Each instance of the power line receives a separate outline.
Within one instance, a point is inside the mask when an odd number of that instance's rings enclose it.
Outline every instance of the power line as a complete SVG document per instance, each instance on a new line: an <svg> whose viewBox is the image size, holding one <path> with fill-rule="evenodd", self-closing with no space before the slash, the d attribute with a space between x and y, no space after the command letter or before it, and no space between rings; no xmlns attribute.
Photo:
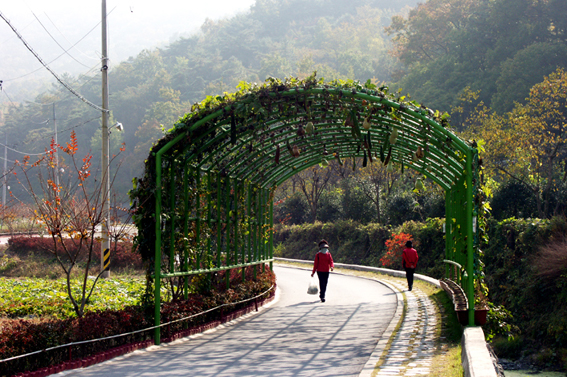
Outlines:
<svg viewBox="0 0 567 377"><path fill-rule="evenodd" d="M56 44L63 50L65 54L72 58L75 61L85 67L88 68L88 66L79 61L66 50L53 36L47 29L39 19L33 11L32 10L32 14L41 26L47 33Z"/></svg>
<svg viewBox="0 0 567 377"><path fill-rule="evenodd" d="M35 153L36 154L22 152L12 148L2 143L0 143L0 146L2 146L11 151L14 152L24 155L35 156L43 155L51 152L47 151L49 152Z"/></svg>
<svg viewBox="0 0 567 377"><path fill-rule="evenodd" d="M57 80L60 83L72 93L88 105L100 111L104 112L109 113L109 109L104 109L96 105L88 100L72 88L67 84L52 70L48 66L42 59L28 44L18 32L11 24L8 19L7 19L0 10L0 16L10 27L26 47L38 60Z"/></svg>
<svg viewBox="0 0 567 377"><path fill-rule="evenodd" d="M55 28L63 37L70 45L71 43L66 37L59 29L55 23L51 20L48 14L44 12L44 14L51 23ZM75 44L70 48L74 48L84 56L89 59L94 60L100 60L100 57L98 57L94 58L86 54L82 51L74 46L76 46L76 44ZM100 23L100 22L95 26L96 28ZM92 29L89 33L89 35L91 31L95 29Z"/></svg>
<svg viewBox="0 0 567 377"><path fill-rule="evenodd" d="M15 161L8 159L4 159L4 157L0 156L0 160L6 160L6 161L11 163L15 163ZM4 176L0 177L1 178Z"/></svg>
<svg viewBox="0 0 567 377"><path fill-rule="evenodd" d="M28 76L36 72L40 71L43 67L40 67L32 71L17 77L5 80L3 81L7 82L14 81ZM85 35L72 46L69 49L69 50L74 47L74 46L80 42L98 26L98 24L94 27ZM48 65L56 61L65 54L65 51L59 55L55 58L47 63ZM90 72L94 69L92 68L87 72Z"/></svg>
<svg viewBox="0 0 567 377"><path fill-rule="evenodd" d="M8 94L5 89L3 89L1 90L8 99L12 106L15 107L17 106ZM0 89L1 87L1 86L0 84ZM1 84L1 80L0 83Z"/></svg>
<svg viewBox="0 0 567 377"><path fill-rule="evenodd" d="M102 23L98 22L95 26L88 31L85 35L72 45L66 50L55 58L47 63L48 65L54 62L64 55L78 44L90 34L94 30ZM13 78L5 80L5 82L14 81L23 78L41 70L43 67L37 69L20 76ZM116 5L108 14L110 15L116 8ZM81 52L82 54L86 56L90 59L95 59L88 56ZM20 35L16 32L17 36L21 39ZM15 29L9 24L13 30ZM5 20L7 18L1 17ZM91 68L89 72L93 69Z"/></svg>

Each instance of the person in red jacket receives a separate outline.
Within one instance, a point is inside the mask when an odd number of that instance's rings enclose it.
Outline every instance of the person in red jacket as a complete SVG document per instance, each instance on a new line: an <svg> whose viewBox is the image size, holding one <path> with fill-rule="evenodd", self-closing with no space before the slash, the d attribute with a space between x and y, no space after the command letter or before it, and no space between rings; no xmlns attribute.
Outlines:
<svg viewBox="0 0 567 377"><path fill-rule="evenodd" d="M414 273L417 266L418 259L418 255L416 250L412 246L412 241L407 241L405 246L407 247L403 250L402 259L403 268L405 269L408 286L409 291L413 290L412 289L414 277Z"/></svg>
<svg viewBox="0 0 567 377"><path fill-rule="evenodd" d="M330 271L333 271L334 267L334 263L330 252L329 251L329 246L326 240L322 239L319 243L319 251L315 257L313 269L311 276L313 277L316 271L318 276L320 288L320 296L321 302L325 302L325 295Z"/></svg>

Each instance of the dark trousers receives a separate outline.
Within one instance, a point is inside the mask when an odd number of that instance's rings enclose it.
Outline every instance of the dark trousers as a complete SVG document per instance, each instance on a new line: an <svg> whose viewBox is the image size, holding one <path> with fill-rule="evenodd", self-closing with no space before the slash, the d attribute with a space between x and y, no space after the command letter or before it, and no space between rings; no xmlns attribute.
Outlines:
<svg viewBox="0 0 567 377"><path fill-rule="evenodd" d="M415 268L405 268L407 281L409 290L411 291L412 290L414 277Z"/></svg>
<svg viewBox="0 0 567 377"><path fill-rule="evenodd" d="M317 271L317 277L318 275L320 289L320 293L319 297L322 299L326 298L325 297L326 290L329 276L329 272L321 272Z"/></svg>

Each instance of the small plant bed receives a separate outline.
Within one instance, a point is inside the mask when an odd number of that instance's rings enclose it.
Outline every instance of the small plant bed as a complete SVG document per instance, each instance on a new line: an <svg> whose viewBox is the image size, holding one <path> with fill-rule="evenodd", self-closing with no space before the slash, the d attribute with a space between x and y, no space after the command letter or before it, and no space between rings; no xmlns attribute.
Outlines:
<svg viewBox="0 0 567 377"><path fill-rule="evenodd" d="M457 315L461 324L465 325L468 324L468 316L467 312L468 308L468 300L462 287L452 280L450 279L444 278L439 280L441 286L452 300L455 312Z"/></svg>
<svg viewBox="0 0 567 377"><path fill-rule="evenodd" d="M134 286L117 282L111 294L106 291L104 300L95 299L83 317L78 318L62 308L66 305L53 305L58 299L43 307L40 297L45 296L53 287L57 287L57 281L49 288L38 287L25 290L33 292L31 300L34 304L21 311L26 317L16 317L17 310L11 310L10 307L22 307L16 295L10 296L10 302L2 301L4 314L0 319L0 360L39 351L31 356L0 362L0 376L36 371L42 376L99 362L152 344L153 330L139 331L153 326L153 308L140 302L145 285L139 278ZM212 280L207 293L191 293L186 300L177 300L164 303L161 308L162 323L177 321L162 328L162 341L165 342L206 330L252 310L274 295L275 275L267 268L262 272L258 272L256 279L252 279L252 267L246 270L247 279L242 283L240 273L231 273L230 289L226 288L224 273L218 273ZM56 348L58 346L115 336L121 334L127 334L103 340ZM129 296L136 304L130 305L119 296ZM96 288L103 291L107 283L110 288L113 281L104 281L104 285ZM202 315L197 314L217 307L221 308ZM8 279L2 279L5 287L9 286ZM114 301L110 304L101 306L100 302ZM244 301L262 294L257 300ZM16 286L21 282L17 280L10 285ZM57 296L62 293L54 290L53 295ZM30 307L37 307L32 312Z"/></svg>

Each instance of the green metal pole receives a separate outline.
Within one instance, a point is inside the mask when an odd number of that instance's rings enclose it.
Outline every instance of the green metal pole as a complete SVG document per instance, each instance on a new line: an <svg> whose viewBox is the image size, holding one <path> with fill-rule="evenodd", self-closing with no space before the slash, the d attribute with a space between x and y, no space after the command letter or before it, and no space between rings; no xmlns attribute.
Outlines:
<svg viewBox="0 0 567 377"><path fill-rule="evenodd" d="M161 289L161 220L162 202L161 204L162 196L162 172L161 157L160 153L157 153L156 158L156 188L155 221L155 234L156 232L155 249L154 282L154 326L160 326L161 322L160 310L161 304L161 299L160 295ZM160 343L160 327L156 327L154 330L154 343L159 346Z"/></svg>
<svg viewBox="0 0 567 377"><path fill-rule="evenodd" d="M195 212L196 214L196 233L195 237L196 243L196 256L195 269L200 269L201 263L201 221L202 221L200 189L201 189L201 172L200 168L195 170L196 178ZM186 234L186 239L188 237Z"/></svg>
<svg viewBox="0 0 567 377"><path fill-rule="evenodd" d="M471 149L467 149L466 162L466 227L467 237L466 241L467 249L467 269L468 273L467 288L467 293L469 305L469 326L474 326L474 308L475 304L474 297L474 266L473 237L473 195L472 172L472 153Z"/></svg>
<svg viewBox="0 0 567 377"><path fill-rule="evenodd" d="M445 217L446 215L445 222L445 259L452 260L452 257L450 253L451 248L450 237L451 239L450 230L450 222L452 217L451 210L452 210L451 195L452 190L446 190L445 193L445 208L446 212ZM449 264L445 264L445 277L450 279L450 270L451 266Z"/></svg>
<svg viewBox="0 0 567 377"><path fill-rule="evenodd" d="M216 220L217 226L217 267L221 267L221 251L222 233L221 204L221 179L220 172L217 176L217 216Z"/></svg>
<svg viewBox="0 0 567 377"><path fill-rule="evenodd" d="M188 263L189 265L188 241L189 225L188 216L189 218L189 204L188 181L188 169L187 164L184 168L184 179L183 183L184 197L184 222L183 220L184 228L184 243L183 241L184 248L184 252L183 271L188 272L189 268ZM184 286L183 291L184 299L187 300L188 298L188 277L184 277Z"/></svg>
<svg viewBox="0 0 567 377"><path fill-rule="evenodd" d="M254 202L253 207L254 205L254 216L255 220L253 228L254 232L254 233L252 237L253 245L253 260L254 262L258 261L257 253L258 245L258 218L259 220L258 213L258 195L256 187L254 191L254 196L253 198ZM253 276L255 280L257 276L257 265L254 265Z"/></svg>
<svg viewBox="0 0 567 377"><path fill-rule="evenodd" d="M248 263L252 261L252 238L251 240L252 232L251 199L252 195L250 182L248 182L247 185L247 209L248 227L247 248L248 259Z"/></svg>
<svg viewBox="0 0 567 377"><path fill-rule="evenodd" d="M231 183L230 185L231 179L228 175L225 179L225 208L226 228L226 232L225 255L225 266L231 266L230 243L230 232L231 214L230 216L231 209L230 205L231 203L230 199ZM227 270L225 276L226 284L226 288L229 289L230 287L230 271L232 270Z"/></svg>
<svg viewBox="0 0 567 377"><path fill-rule="evenodd" d="M273 235L274 231L273 216L273 199L271 199L270 202L269 220L270 230L269 254L270 264L270 270L273 271L273 260L272 262L273 256Z"/></svg>
<svg viewBox="0 0 567 377"><path fill-rule="evenodd" d="M168 170L168 174L170 181L169 190L168 194L170 197L169 207L169 211L171 215L170 220L170 229L169 246L168 244L170 259L170 272L175 272L175 268L174 264L175 260L175 223L176 219L175 202L175 180L172 171L171 166Z"/></svg>
<svg viewBox="0 0 567 377"><path fill-rule="evenodd" d="M212 191L212 180L211 176L212 176L210 169L207 173L207 217L208 227L209 233L207 237L207 254L206 259L207 263L207 267L209 267L210 259L212 256L211 250L212 244L211 236L212 238L212 199L211 195ZM212 282L212 274L208 274L211 284Z"/></svg>
<svg viewBox="0 0 567 377"><path fill-rule="evenodd" d="M267 196L267 190L263 189L262 192L262 238L261 242L262 248L262 258L264 262L267 258L267 249L268 243L267 245L268 240L266 237L267 233L266 230L267 218L268 214L267 201L268 203ZM265 272L265 261L262 265L262 272Z"/></svg>
<svg viewBox="0 0 567 377"><path fill-rule="evenodd" d="M212 216L212 200L211 196L212 188L212 183L211 172L207 170L207 218L207 222L209 230L209 234L207 238L207 262L209 261L209 257L211 254L211 246L212 226L211 222Z"/></svg>

